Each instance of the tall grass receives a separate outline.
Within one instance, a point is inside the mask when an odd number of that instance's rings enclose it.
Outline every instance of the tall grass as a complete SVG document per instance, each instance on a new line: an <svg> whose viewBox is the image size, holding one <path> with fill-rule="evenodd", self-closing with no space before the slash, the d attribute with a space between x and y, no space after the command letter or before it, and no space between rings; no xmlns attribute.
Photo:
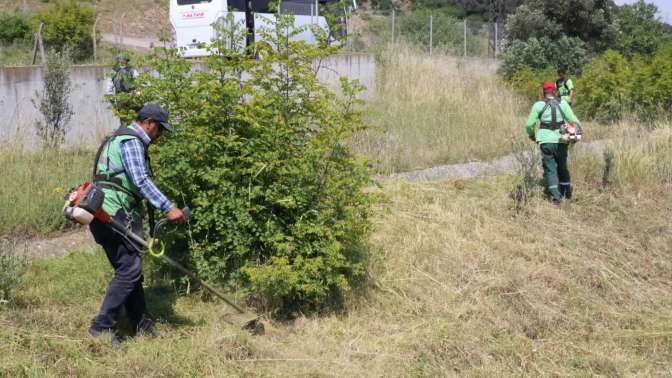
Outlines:
<svg viewBox="0 0 672 378"><path fill-rule="evenodd" d="M63 197L68 189L79 184L90 176L90 170L92 166L93 153L86 151L45 150L33 152L3 148L0 152L0 172L3 178L0 188L0 235L7 234L13 234L17 236L28 236L63 229L66 225L66 221L62 215Z"/></svg>
<svg viewBox="0 0 672 378"><path fill-rule="evenodd" d="M441 164L490 159L511 152L512 141L524 139L523 123L529 109L496 75L496 66L493 61L472 59L464 61L460 58L437 55L431 57L404 47L399 47L393 51L385 51L379 61L379 78L376 95L370 102L368 109L368 120L373 128L357 137L354 143L358 151L372 158L378 172L391 173Z"/></svg>

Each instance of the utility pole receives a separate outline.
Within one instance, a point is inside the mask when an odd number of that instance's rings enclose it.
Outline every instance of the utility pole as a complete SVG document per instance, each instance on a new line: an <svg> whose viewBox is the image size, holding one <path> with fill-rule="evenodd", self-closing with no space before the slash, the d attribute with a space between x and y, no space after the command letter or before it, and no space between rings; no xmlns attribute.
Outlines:
<svg viewBox="0 0 672 378"><path fill-rule="evenodd" d="M499 46L498 42L499 38L498 33L498 22L499 21L495 20L494 31L494 46L495 54L495 58L496 60L499 54Z"/></svg>
<svg viewBox="0 0 672 378"><path fill-rule="evenodd" d="M429 32L429 53L430 57L432 55L433 45L433 15L430 15Z"/></svg>
<svg viewBox="0 0 672 378"><path fill-rule="evenodd" d="M392 27L391 42L393 46L395 42L395 11L396 10L392 9Z"/></svg>
<svg viewBox="0 0 672 378"><path fill-rule="evenodd" d="M464 18L464 43L463 41L464 49L464 57L466 60L467 56L467 20L468 19Z"/></svg>
<svg viewBox="0 0 672 378"><path fill-rule="evenodd" d="M96 30L97 24L99 21L100 17L101 16L97 15L92 28L92 35L93 49L93 53L94 63L96 63L97 59L97 39Z"/></svg>
<svg viewBox="0 0 672 378"><path fill-rule="evenodd" d="M246 47L249 48L255 41L255 22L254 18L252 0L245 0L244 3L245 20L246 30Z"/></svg>

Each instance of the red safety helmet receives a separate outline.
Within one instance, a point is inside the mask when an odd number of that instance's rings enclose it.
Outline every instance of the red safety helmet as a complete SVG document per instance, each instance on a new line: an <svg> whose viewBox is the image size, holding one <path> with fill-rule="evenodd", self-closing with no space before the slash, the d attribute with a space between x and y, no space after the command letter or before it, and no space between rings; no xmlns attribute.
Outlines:
<svg viewBox="0 0 672 378"><path fill-rule="evenodd" d="M552 81L548 81L543 84L543 91L546 92L555 92L557 89L556 84Z"/></svg>

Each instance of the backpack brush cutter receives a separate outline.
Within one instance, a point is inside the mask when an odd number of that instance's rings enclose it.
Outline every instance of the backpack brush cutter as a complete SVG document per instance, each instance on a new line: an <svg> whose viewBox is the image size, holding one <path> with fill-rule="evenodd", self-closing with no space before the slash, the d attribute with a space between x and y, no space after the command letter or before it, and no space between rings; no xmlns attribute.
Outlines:
<svg viewBox="0 0 672 378"><path fill-rule="evenodd" d="M161 259L182 273L188 276L212 294L222 300L235 310L236 314L226 314L221 318L228 323L249 331L256 335L264 334L264 326L257 315L236 304L231 298L201 279L193 272L187 269L176 261L165 254L165 243L157 237L167 223L166 219L159 220L154 228L153 237L147 241L142 237L133 233L121 222L113 218L103 210L102 206L104 198L104 192L91 183L86 182L79 187L72 190L70 194L66 196L66 202L63 210L65 217L82 225L88 225L95 219L106 225L119 234L140 246L152 256ZM191 214L190 208L184 208L182 212L187 220Z"/></svg>

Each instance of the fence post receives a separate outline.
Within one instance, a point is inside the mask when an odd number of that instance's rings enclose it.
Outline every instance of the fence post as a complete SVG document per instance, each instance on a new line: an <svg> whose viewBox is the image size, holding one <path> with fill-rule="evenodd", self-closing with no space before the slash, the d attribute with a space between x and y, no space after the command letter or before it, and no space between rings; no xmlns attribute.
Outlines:
<svg viewBox="0 0 672 378"><path fill-rule="evenodd" d="M39 44L40 55L41 57L41 63L45 65L45 54L42 36L42 32L44 24L45 23L40 23L38 30L35 36L35 41L33 49L32 60L32 62L33 66L36 62L37 50Z"/></svg>
<svg viewBox="0 0 672 378"><path fill-rule="evenodd" d="M496 60L499 54L498 35L498 21L495 21L495 34L494 38L495 50L495 58Z"/></svg>
<svg viewBox="0 0 672 378"><path fill-rule="evenodd" d="M101 16L97 15L92 28L92 35L93 49L93 53L94 63L98 62L97 61L97 49L96 30L97 24L99 21L100 17Z"/></svg>
<svg viewBox="0 0 672 378"><path fill-rule="evenodd" d="M395 9L392 9L392 28L391 41L393 47L395 43Z"/></svg>
<svg viewBox="0 0 672 378"><path fill-rule="evenodd" d="M463 44L464 48L464 58L467 58L467 20L468 19L464 18L464 40Z"/></svg>
<svg viewBox="0 0 672 378"><path fill-rule="evenodd" d="M433 15L430 14L429 33L429 55L432 56L433 44Z"/></svg>

